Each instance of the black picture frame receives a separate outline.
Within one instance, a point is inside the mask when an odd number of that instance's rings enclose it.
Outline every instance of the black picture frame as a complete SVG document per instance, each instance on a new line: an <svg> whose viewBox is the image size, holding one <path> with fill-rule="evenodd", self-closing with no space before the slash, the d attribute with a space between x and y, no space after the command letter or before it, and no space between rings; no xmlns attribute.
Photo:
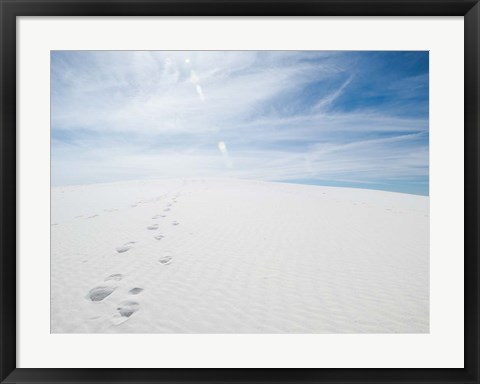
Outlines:
<svg viewBox="0 0 480 384"><path fill-rule="evenodd" d="M1 127L0 131L1 153L0 159L1 179L0 270L1 276L0 379L2 383L177 383L198 383L202 382L223 383L263 383L267 382L298 383L302 382L317 383L439 383L479 383L479 251L478 215L479 109L480 6L477 0L326 0L177 0L102 0L98 1L84 0L0 0L1 32ZM464 16L465 80L465 124L464 128L465 146L465 252L464 256L465 274L465 367L461 369L446 368L442 369L216 369L38 369L16 368L16 193L16 16L193 16L460 16Z"/></svg>

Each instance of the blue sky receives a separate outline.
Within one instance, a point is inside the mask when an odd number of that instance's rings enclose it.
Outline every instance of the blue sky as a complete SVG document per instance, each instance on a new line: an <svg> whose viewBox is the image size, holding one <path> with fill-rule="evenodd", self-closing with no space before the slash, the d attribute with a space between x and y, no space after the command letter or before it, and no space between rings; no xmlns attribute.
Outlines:
<svg viewBox="0 0 480 384"><path fill-rule="evenodd" d="M376 189L428 195L428 129L429 65L428 52L281 51L53 51L51 55L51 114L52 186L145 179L200 177L226 177Z"/></svg>

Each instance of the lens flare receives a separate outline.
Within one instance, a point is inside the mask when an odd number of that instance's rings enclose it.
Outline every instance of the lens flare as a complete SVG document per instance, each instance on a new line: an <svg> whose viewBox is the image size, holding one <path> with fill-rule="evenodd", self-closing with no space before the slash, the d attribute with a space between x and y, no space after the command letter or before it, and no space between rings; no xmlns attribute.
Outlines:
<svg viewBox="0 0 480 384"><path fill-rule="evenodd" d="M197 84L199 82L199 78L195 71L191 70L190 73L190 80L193 84Z"/></svg>
<svg viewBox="0 0 480 384"><path fill-rule="evenodd" d="M227 168L233 168L233 163L228 153L226 145L223 141L221 141L218 143L218 147L221 153L224 160L225 164Z"/></svg>
<svg viewBox="0 0 480 384"><path fill-rule="evenodd" d="M196 86L197 95L198 94L201 101L205 101L205 95L204 95L202 87L198 84Z"/></svg>

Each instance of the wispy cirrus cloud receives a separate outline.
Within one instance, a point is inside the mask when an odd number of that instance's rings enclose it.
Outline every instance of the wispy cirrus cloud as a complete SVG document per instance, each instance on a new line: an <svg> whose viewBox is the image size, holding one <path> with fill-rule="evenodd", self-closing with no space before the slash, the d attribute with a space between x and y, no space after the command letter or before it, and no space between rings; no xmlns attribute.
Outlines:
<svg viewBox="0 0 480 384"><path fill-rule="evenodd" d="M428 54L424 52L276 52L261 51L129 52L72 52L52 51L52 184L59 185L151 178L226 176L267 180L368 185L414 193L428 193Z"/></svg>

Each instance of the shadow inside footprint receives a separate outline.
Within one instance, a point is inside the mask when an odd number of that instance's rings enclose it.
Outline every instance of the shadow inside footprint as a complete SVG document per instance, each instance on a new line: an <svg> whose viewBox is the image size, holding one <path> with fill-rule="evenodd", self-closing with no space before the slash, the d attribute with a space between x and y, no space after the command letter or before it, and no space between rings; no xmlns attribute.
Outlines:
<svg viewBox="0 0 480 384"><path fill-rule="evenodd" d="M135 287L136 288L132 288L129 292L130 294L135 295L139 294L145 290L143 288Z"/></svg>
<svg viewBox="0 0 480 384"><path fill-rule="evenodd" d="M123 276L122 274L113 274L109 276L104 279L104 281L109 281L111 280L118 281L122 280Z"/></svg>
<svg viewBox="0 0 480 384"><path fill-rule="evenodd" d="M166 255L162 257L158 260L161 264L166 265L170 264L172 259L172 256L168 255Z"/></svg>
<svg viewBox="0 0 480 384"><path fill-rule="evenodd" d="M139 309L139 305L137 302L133 301L126 301L122 303L117 308L117 309L119 313L122 317L129 317Z"/></svg>
<svg viewBox="0 0 480 384"><path fill-rule="evenodd" d="M101 287L96 287L90 290L88 294L88 298L92 301L101 301L111 294L116 288L115 287L99 286Z"/></svg>
<svg viewBox="0 0 480 384"><path fill-rule="evenodd" d="M146 228L149 230L154 230L158 229L159 225L157 224L153 224L149 226Z"/></svg>
<svg viewBox="0 0 480 384"><path fill-rule="evenodd" d="M129 242L121 246L116 248L116 250L118 253L122 253L126 252L132 248L133 244L135 244L135 242Z"/></svg>
<svg viewBox="0 0 480 384"><path fill-rule="evenodd" d="M176 226L180 224L179 223L178 221L174 221L173 220L172 225Z"/></svg>
<svg viewBox="0 0 480 384"><path fill-rule="evenodd" d="M153 237L157 240L160 240L164 238L164 235L163 234L159 234Z"/></svg>

